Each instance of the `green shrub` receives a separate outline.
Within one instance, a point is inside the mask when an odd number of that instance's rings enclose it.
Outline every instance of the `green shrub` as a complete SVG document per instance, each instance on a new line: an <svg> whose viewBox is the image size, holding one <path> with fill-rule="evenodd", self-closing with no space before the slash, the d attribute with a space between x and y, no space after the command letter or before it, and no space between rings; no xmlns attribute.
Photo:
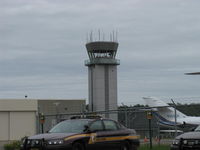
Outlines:
<svg viewBox="0 0 200 150"><path fill-rule="evenodd" d="M13 148L11 144L4 144L4 150L13 150Z"/></svg>
<svg viewBox="0 0 200 150"><path fill-rule="evenodd" d="M10 143L4 145L4 150L20 150L20 143L21 145L20 141L14 141Z"/></svg>

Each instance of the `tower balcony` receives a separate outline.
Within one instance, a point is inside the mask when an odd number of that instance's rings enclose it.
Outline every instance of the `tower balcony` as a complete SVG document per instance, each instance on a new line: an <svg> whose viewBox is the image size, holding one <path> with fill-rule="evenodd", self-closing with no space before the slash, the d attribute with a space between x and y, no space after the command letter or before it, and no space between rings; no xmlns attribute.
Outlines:
<svg viewBox="0 0 200 150"><path fill-rule="evenodd" d="M85 60L85 66L96 65L120 65L120 60L118 59L104 58L100 57L102 58L95 58L87 60Z"/></svg>

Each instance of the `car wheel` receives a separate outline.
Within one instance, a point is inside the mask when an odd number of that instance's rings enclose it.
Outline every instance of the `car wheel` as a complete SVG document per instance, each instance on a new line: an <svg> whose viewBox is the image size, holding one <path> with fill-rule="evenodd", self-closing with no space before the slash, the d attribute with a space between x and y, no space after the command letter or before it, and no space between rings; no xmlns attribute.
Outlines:
<svg viewBox="0 0 200 150"><path fill-rule="evenodd" d="M84 148L83 144L82 144L78 142L76 142L75 144L74 142L72 149L75 150L84 150Z"/></svg>
<svg viewBox="0 0 200 150"><path fill-rule="evenodd" d="M130 145L127 141L125 142L121 145L121 146L120 150L130 150Z"/></svg>

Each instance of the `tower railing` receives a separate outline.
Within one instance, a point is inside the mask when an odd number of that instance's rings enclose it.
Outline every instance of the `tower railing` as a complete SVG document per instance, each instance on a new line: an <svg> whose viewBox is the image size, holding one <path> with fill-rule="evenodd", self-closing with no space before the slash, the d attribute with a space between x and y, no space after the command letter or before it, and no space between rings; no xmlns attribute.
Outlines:
<svg viewBox="0 0 200 150"><path fill-rule="evenodd" d="M119 65L120 64L120 60L118 59L103 58L101 57L102 58L97 59L99 58L85 60L85 64L86 66L95 64L98 65Z"/></svg>

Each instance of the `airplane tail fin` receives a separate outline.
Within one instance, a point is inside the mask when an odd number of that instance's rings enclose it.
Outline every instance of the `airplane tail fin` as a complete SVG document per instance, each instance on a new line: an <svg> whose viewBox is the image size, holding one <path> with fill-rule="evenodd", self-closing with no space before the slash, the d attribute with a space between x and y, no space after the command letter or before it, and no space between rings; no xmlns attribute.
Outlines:
<svg viewBox="0 0 200 150"><path fill-rule="evenodd" d="M156 114L156 118L157 116L159 120L170 121L174 121L175 119L175 112L174 108L170 107L168 104L163 101L156 98L150 97L143 97L144 100L146 104L150 107L159 107L157 108L153 108L153 110L157 112L155 112ZM177 110L176 111L177 115L177 120L178 118L182 118L186 117L186 115Z"/></svg>

